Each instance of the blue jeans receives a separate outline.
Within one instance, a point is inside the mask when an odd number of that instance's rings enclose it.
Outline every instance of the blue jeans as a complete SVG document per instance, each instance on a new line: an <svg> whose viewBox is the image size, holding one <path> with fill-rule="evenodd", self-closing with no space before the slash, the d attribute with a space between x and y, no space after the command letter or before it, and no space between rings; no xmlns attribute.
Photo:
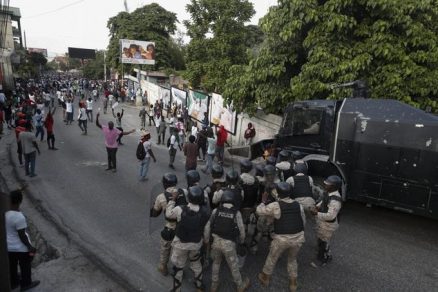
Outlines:
<svg viewBox="0 0 438 292"><path fill-rule="evenodd" d="M205 169L207 173L211 173L212 168L213 164L213 159L214 161L215 154L207 154L207 158L206 169Z"/></svg>
<svg viewBox="0 0 438 292"><path fill-rule="evenodd" d="M43 126L36 126L36 132L35 137L39 137L38 136L41 132L41 141L43 141L44 137L44 130Z"/></svg>
<svg viewBox="0 0 438 292"><path fill-rule="evenodd" d="M145 179L147 176L148 171L151 158L150 157L146 157L141 161L140 170L140 179Z"/></svg>
<svg viewBox="0 0 438 292"><path fill-rule="evenodd" d="M25 174L28 175L35 175L35 167L36 155L36 151L26 154L24 154L25 162Z"/></svg>

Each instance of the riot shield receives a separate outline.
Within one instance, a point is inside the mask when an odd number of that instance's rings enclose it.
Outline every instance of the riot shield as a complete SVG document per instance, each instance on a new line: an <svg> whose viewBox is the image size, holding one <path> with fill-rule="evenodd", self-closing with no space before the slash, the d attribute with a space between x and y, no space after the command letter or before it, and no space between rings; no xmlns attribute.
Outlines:
<svg viewBox="0 0 438 292"><path fill-rule="evenodd" d="M149 213L149 220L148 229L149 227L148 233L151 237L154 234L161 232L165 224L164 214L166 210L161 210L161 213L156 217L152 217L151 214L152 212ZM150 210L154 207L157 197L164 192L163 186L161 183L157 183L150 189L149 194L149 210Z"/></svg>

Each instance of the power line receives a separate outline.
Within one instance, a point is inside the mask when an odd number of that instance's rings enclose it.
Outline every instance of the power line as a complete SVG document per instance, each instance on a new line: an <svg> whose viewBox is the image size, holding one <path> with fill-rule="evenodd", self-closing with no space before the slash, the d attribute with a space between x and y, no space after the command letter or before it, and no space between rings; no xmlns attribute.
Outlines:
<svg viewBox="0 0 438 292"><path fill-rule="evenodd" d="M85 1L86 0L79 0L66 5L60 7L56 9L48 11L38 14L27 17L22 17L26 19L34 18L42 16L56 12L57 12L64 9L75 5Z"/></svg>

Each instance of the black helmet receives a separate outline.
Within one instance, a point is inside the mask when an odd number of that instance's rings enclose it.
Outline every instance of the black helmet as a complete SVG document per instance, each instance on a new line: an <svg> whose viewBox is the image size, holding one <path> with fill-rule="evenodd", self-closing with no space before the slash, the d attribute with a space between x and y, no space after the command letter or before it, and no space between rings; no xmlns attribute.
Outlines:
<svg viewBox="0 0 438 292"><path fill-rule="evenodd" d="M198 186L193 186L188 188L188 201L193 204L200 205L204 202L204 193L202 189Z"/></svg>
<svg viewBox="0 0 438 292"><path fill-rule="evenodd" d="M282 150L281 152L280 150L279 157L279 161L288 161L290 158L290 153L288 151L284 150Z"/></svg>
<svg viewBox="0 0 438 292"><path fill-rule="evenodd" d="M200 181L200 175L198 171L194 170L189 170L186 175L186 179L187 179L188 186L192 186L196 184L196 183Z"/></svg>
<svg viewBox="0 0 438 292"><path fill-rule="evenodd" d="M262 165L257 165L256 167L256 171L255 175L261 177L265 176L264 175L264 166Z"/></svg>
<svg viewBox="0 0 438 292"><path fill-rule="evenodd" d="M235 203L234 192L229 189L225 189L222 194L221 201L221 203L228 203L233 204Z"/></svg>
<svg viewBox="0 0 438 292"><path fill-rule="evenodd" d="M276 170L275 166L271 165L267 164L269 165L267 165L263 168L263 172L265 176L270 175L274 175L276 174Z"/></svg>
<svg viewBox="0 0 438 292"><path fill-rule="evenodd" d="M241 173L248 173L252 170L253 166L252 162L249 159L245 159L240 161L240 167Z"/></svg>
<svg viewBox="0 0 438 292"><path fill-rule="evenodd" d="M284 198L291 197L292 193L292 186L288 183L284 182L280 182L276 184L276 190L280 198Z"/></svg>
<svg viewBox="0 0 438 292"><path fill-rule="evenodd" d="M176 175L172 173L167 173L163 175L162 179L162 183L164 188L167 189L167 188L176 186L178 181Z"/></svg>
<svg viewBox="0 0 438 292"><path fill-rule="evenodd" d="M223 168L222 166L218 164L214 164L212 167L211 174L213 178L221 178L223 176L224 172Z"/></svg>
<svg viewBox="0 0 438 292"><path fill-rule="evenodd" d="M269 156L266 161L266 164L269 165L275 165L276 163L276 158L273 156Z"/></svg>
<svg viewBox="0 0 438 292"><path fill-rule="evenodd" d="M340 189L342 184L342 180L339 176L335 175L331 175L324 180L324 184L329 186L333 186L336 190L338 190Z"/></svg>
<svg viewBox="0 0 438 292"><path fill-rule="evenodd" d="M235 185L237 184L239 180L239 176L238 172L234 170L230 170L226 175L226 182L231 185Z"/></svg>
<svg viewBox="0 0 438 292"><path fill-rule="evenodd" d="M307 175L308 171L307 163L303 161L298 161L300 162L296 162L294 166L294 170L297 174L300 173Z"/></svg>

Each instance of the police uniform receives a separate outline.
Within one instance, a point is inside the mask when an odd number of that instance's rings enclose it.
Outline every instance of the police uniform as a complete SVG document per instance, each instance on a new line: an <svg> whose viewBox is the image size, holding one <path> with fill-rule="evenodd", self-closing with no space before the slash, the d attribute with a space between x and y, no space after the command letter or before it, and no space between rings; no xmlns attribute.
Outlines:
<svg viewBox="0 0 438 292"><path fill-rule="evenodd" d="M209 202L212 209L216 208L219 205L213 203L213 197L216 192L220 190L226 186L226 182L225 182L224 178L214 178L212 183L211 185L207 185L204 190L208 197Z"/></svg>
<svg viewBox="0 0 438 292"><path fill-rule="evenodd" d="M315 207L315 201L313 197L314 190L314 186L312 177L301 173L296 175L288 178L286 181L288 183L292 186L293 190L293 196L294 200L299 202L303 207L306 212L308 212Z"/></svg>
<svg viewBox="0 0 438 292"><path fill-rule="evenodd" d="M294 175L295 173L293 169L293 165L288 161L282 161L278 163L274 166L279 170L279 178L281 181L285 181L290 177Z"/></svg>
<svg viewBox="0 0 438 292"><path fill-rule="evenodd" d="M249 284L249 279L242 280L241 274L239 270L236 248L236 244L244 242L245 236L245 231L241 214L231 203L224 203L217 207L213 212L205 228L204 239L206 242L210 242L210 235L212 236L213 240L211 248L211 258L213 259L212 270L212 283L210 291L214 292L218 289L220 267L222 260L222 256L224 256L227 262L234 281L239 291L245 291Z"/></svg>
<svg viewBox="0 0 438 292"><path fill-rule="evenodd" d="M272 235L272 240L269 253L262 271L258 276L263 285L267 286L276 264L280 256L286 251L288 252L287 266L287 270L290 280L290 291L296 291L297 269L297 264L296 257L302 245L305 241L304 232L305 216L303 207L297 202L288 196L286 197L283 196L279 201L268 204L261 203L257 208L257 214L265 216L269 216L274 218L274 231ZM291 188L289 184L282 182L283 185L290 189Z"/></svg>
<svg viewBox="0 0 438 292"><path fill-rule="evenodd" d="M202 246L203 242L204 227L208 220L209 216L204 207L198 206L204 198L202 189L196 186L189 188L189 203L185 206L177 206L174 200L169 201L166 211L166 216L171 219L177 220L177 224L176 233L172 243L172 250L171 261L174 266L174 276L173 291L181 291L181 284L183 276L183 270L188 259L195 278L195 285L198 291L204 291L202 280L203 273L200 250ZM196 204L190 197L193 189L199 192Z"/></svg>
<svg viewBox="0 0 438 292"><path fill-rule="evenodd" d="M322 201L317 204L318 209L319 211L316 215L316 232L318 239L318 259L324 264L331 260L331 256L329 244L330 240L335 232L339 226L337 217L342 206L342 199L340 194L337 190L329 193L325 193Z"/></svg>
<svg viewBox="0 0 438 292"><path fill-rule="evenodd" d="M165 192L158 195L156 199L153 207L151 210L151 217L156 217L160 215L162 211L164 212L165 222L164 228L161 232L160 243L160 257L158 269L163 275L167 275L167 265L169 260L171 249L171 244L175 234L176 225L177 221L175 219L167 217L165 212L169 202L170 202L172 197L172 193L179 191L174 187L170 187L165 190ZM178 206L187 204L186 200L184 196L179 196L176 202L177 207Z"/></svg>
<svg viewBox="0 0 438 292"><path fill-rule="evenodd" d="M240 184L242 188L243 192L243 200L240 208L246 232L246 237L248 241L254 236L256 224L255 208L259 197L258 190L259 192L259 184L256 178L248 173L242 173L240 176Z"/></svg>

